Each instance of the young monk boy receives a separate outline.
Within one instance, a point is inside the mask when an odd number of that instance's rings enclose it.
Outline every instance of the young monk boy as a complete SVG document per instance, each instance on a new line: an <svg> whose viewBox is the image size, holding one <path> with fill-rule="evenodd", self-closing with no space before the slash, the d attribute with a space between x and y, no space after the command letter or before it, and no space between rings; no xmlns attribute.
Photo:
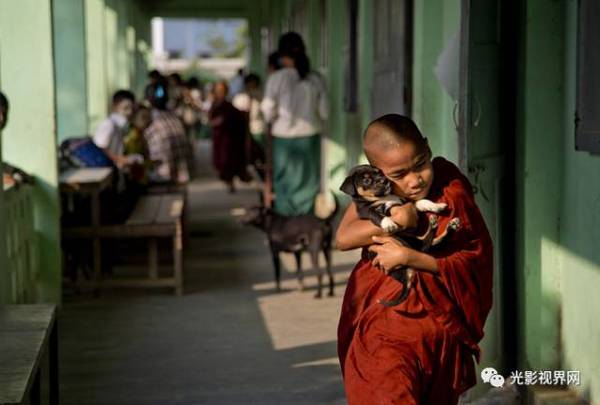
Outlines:
<svg viewBox="0 0 600 405"><path fill-rule="evenodd" d="M343 250L364 247L378 254L372 262L367 259L366 250L350 276L343 302L338 331L338 350L348 402L352 405L373 404L456 404L460 394L476 383L473 355L479 363L480 351L478 344L482 338L484 324L492 304L493 264L492 242L484 221L475 203L471 186L455 165L440 157L431 160L431 150L415 124L408 118L394 113L374 120L365 131L364 150L371 164L379 168L391 182L395 193L412 202L391 211L392 217L399 227L425 229L427 220L424 214L419 219L412 201L425 198L448 204L448 208L439 215L439 234L451 218L460 217L461 228L450 238L427 253L421 253L401 245L369 221L359 219L354 203L349 206L337 231L337 246ZM398 296L404 286L386 273L403 264L416 270L414 286L407 299L396 307L388 308L378 303L379 299L389 300Z"/></svg>

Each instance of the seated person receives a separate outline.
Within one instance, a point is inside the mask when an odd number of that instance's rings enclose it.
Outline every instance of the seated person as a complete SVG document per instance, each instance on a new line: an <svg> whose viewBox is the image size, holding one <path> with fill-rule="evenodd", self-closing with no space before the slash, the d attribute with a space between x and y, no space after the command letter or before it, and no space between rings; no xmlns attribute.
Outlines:
<svg viewBox="0 0 600 405"><path fill-rule="evenodd" d="M127 164L127 160L124 155L124 147L123 140L129 129L129 121L132 115L135 102L135 97L132 92L125 90L119 90L112 96L112 111L110 115L100 123L92 139L96 145L104 150L107 155L115 164L118 168L122 168Z"/></svg>
<svg viewBox="0 0 600 405"><path fill-rule="evenodd" d="M152 181L157 183L164 182L175 184L186 184L192 178L194 165L192 148L186 135L185 129L180 119L172 112L167 110L168 92L165 88L160 91L149 91L150 97L149 101L152 106L152 121L149 127L143 132L147 142L151 160L160 162L152 174Z"/></svg>
<svg viewBox="0 0 600 405"><path fill-rule="evenodd" d="M148 149L148 145L144 136L144 132L150 125L152 121L151 110L147 107L143 105L138 105L135 110L131 119L131 127L127 135L124 140L124 153L127 157L130 165L128 172L130 180L140 185L145 186L148 182L148 176L152 166Z"/></svg>
<svg viewBox="0 0 600 405"><path fill-rule="evenodd" d="M3 185L10 186L16 185L17 186L22 183L33 183L34 179L33 177L22 170L6 162L2 162ZM7 97L0 91L0 132L6 127L8 121L9 105Z"/></svg>
<svg viewBox="0 0 600 405"><path fill-rule="evenodd" d="M454 164L440 157L431 160L431 150L415 124L408 118L395 114L388 114L372 122L365 131L364 150L370 163L381 170L390 181L395 194L411 202L391 209L392 219L403 229L426 225L426 215L417 216L413 202L426 198L434 202L447 204L447 209L438 215L438 236L452 218L459 218L461 226L451 238L425 253L407 247L368 220L360 219L354 202L349 206L337 231L337 246L342 250L364 247L363 256L350 275L343 302L338 330L338 351L348 403L353 404L385 403L390 404L456 404L460 395L477 382L474 358L479 363L481 342L485 322L492 305L493 265L492 240L476 203L470 183ZM387 307L379 303L397 297L404 286L386 273L405 265L415 270L415 282L405 301L394 307ZM367 246L377 256L371 261L366 253Z"/></svg>

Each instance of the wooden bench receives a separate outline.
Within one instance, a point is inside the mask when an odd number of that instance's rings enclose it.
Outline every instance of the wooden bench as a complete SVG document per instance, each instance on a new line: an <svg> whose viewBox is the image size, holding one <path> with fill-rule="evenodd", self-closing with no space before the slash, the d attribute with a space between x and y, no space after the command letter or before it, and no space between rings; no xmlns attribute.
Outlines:
<svg viewBox="0 0 600 405"><path fill-rule="evenodd" d="M174 287L177 295L183 295L183 260L182 256L183 240L183 224L184 200L182 194L159 194L140 197L131 215L124 224L100 226L96 233L102 238L148 238L148 263L149 267L147 279L120 279L97 280L96 287ZM165 278L159 278L158 269L158 251L157 242L158 238L168 238L172 238L173 250L173 277ZM84 238L90 236L90 230L87 226L67 229L63 232L64 236L70 238Z"/></svg>
<svg viewBox="0 0 600 405"><path fill-rule="evenodd" d="M0 306L0 405L49 403L53 405L59 405L58 364L58 336L55 309L54 305L41 304L39 305L8 305ZM42 381L47 379L49 387L49 400L42 401ZM44 368L47 360L48 369Z"/></svg>

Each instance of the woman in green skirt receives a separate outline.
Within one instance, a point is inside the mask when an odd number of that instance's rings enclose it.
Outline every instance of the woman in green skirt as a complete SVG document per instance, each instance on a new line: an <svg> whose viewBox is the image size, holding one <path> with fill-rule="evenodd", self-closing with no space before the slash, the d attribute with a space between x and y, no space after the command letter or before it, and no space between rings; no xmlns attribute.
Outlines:
<svg viewBox="0 0 600 405"><path fill-rule="evenodd" d="M273 190L275 195L274 210L281 215L292 216L313 213L315 198L320 188L320 136L324 122L328 113L327 97L322 79L318 74L310 70L310 65L301 36L294 32L288 32L279 39L279 49L281 68L270 75L266 83L265 94L261 104L261 109L267 122L271 123L272 144Z"/></svg>

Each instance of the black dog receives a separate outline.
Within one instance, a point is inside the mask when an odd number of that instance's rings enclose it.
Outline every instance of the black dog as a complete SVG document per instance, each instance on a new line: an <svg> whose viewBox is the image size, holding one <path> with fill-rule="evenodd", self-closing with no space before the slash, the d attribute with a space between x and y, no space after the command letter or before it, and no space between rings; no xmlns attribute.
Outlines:
<svg viewBox="0 0 600 405"><path fill-rule="evenodd" d="M261 207L252 208L241 218L241 222L248 225L252 225L262 230L266 233L269 242L275 273L276 289L280 292L280 252L289 252L294 253L297 265L297 273L300 289L304 289L301 259L301 253L305 251L309 252L313 266L317 270L318 280L318 288L315 298L322 298L322 272L318 262L319 253L323 252L326 262L326 270L329 277L329 296L334 296L334 281L331 269L331 251L333 230L331 224L331 219L335 216L338 207L337 200L334 211L327 219L321 219L313 215L303 215L290 217L280 215L267 208Z"/></svg>
<svg viewBox="0 0 600 405"><path fill-rule="evenodd" d="M405 204L406 201L392 193L392 185L378 168L368 165L359 165L352 169L340 188L340 190L351 196L357 207L358 216L362 219L369 219L375 224L394 236L403 245L419 251L426 252L433 246L437 245L460 226L459 218L452 219L443 233L435 238L438 226L437 216L433 215L429 218L429 225L426 233L420 236L404 231L399 231L399 226L391 219L390 212L392 207ZM414 270L405 266L388 273L404 285L403 293L396 299L391 301L380 301L385 306L396 306L408 297L414 276ZM423 199L415 202L416 209L421 212L427 211L437 213L442 211L446 208L446 204L433 202ZM369 257L372 261L376 255L369 252Z"/></svg>

